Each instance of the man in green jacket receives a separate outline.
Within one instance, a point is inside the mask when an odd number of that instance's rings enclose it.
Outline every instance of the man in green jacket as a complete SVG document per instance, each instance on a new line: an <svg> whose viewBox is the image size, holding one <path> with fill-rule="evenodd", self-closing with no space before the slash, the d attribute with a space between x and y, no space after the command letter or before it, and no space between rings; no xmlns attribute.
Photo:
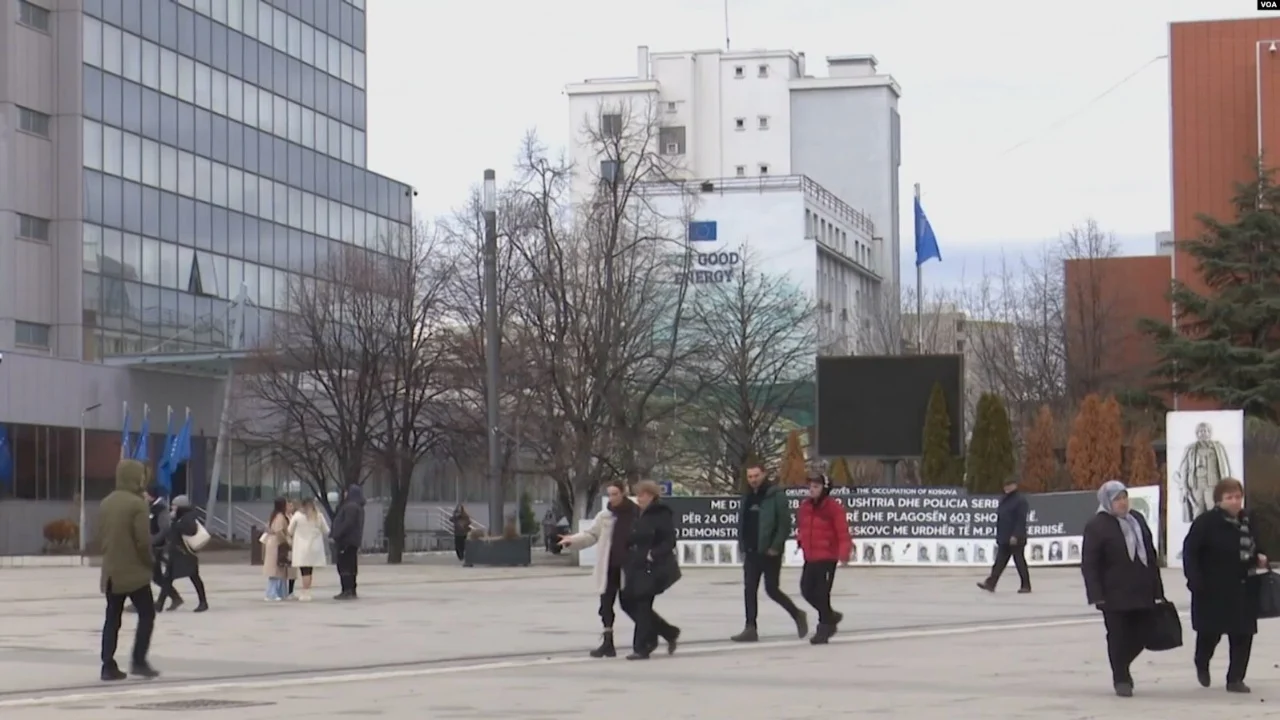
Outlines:
<svg viewBox="0 0 1280 720"><path fill-rule="evenodd" d="M116 472L116 488L99 504L98 533L102 552L101 589L107 600L106 615L102 637L101 660L101 679L106 682L127 678L115 661L120 626L126 603L131 602L137 613L138 620L129 674L152 679L160 674L148 664L147 656L155 622L155 607L151 589L152 563L153 558L148 505L142 494L146 483L146 467L136 460L124 459L119 462Z"/></svg>
<svg viewBox="0 0 1280 720"><path fill-rule="evenodd" d="M730 639L735 642L756 642L759 638L757 627L759 585L763 577L766 594L786 611L795 623L798 636L803 639L808 633L807 615L780 589L780 576L786 543L791 533L791 513L785 493L767 479L765 469L758 462L747 467L746 475L749 488L741 500L738 541L743 560L745 613L746 622L744 630Z"/></svg>

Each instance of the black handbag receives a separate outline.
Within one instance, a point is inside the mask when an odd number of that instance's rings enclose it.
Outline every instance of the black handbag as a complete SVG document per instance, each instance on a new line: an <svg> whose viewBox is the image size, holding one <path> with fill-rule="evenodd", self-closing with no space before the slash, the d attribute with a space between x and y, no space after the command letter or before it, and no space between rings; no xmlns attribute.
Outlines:
<svg viewBox="0 0 1280 720"><path fill-rule="evenodd" d="M648 597L660 595L674 585L682 576L682 572L673 554L656 561L646 561L642 567L632 572L626 573L623 591L626 595L637 597Z"/></svg>
<svg viewBox="0 0 1280 720"><path fill-rule="evenodd" d="M1268 571L1259 575L1257 579L1259 587L1258 602L1258 619L1264 619L1280 617L1280 577L1277 573Z"/></svg>
<svg viewBox="0 0 1280 720"><path fill-rule="evenodd" d="M1145 646L1147 650L1156 651L1166 651L1178 648L1183 645L1183 630L1180 616L1175 606L1166 600L1159 603L1151 612L1149 632Z"/></svg>

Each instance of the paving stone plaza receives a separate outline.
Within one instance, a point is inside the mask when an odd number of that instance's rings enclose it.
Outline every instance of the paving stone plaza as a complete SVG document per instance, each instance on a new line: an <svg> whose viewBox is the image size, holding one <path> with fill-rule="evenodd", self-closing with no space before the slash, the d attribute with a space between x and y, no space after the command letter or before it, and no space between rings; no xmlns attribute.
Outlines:
<svg viewBox="0 0 1280 720"><path fill-rule="evenodd" d="M1032 596L1016 595L1014 582L992 597L975 589L975 572L892 569L847 569L838 577L834 604L847 615L840 635L826 648L797 641L783 612L762 597L761 644L736 647L725 640L742 625L740 574L732 569L694 569L660 604L661 613L684 630L680 652L643 662L588 659L585 652L598 640L597 600L588 572L577 568L463 569L436 560L394 567L371 564L362 569L360 602L263 603L260 570L243 565L207 565L204 569L213 610L193 615L188 607L159 616L152 657L163 678L106 685L96 681L103 600L97 593L97 568L0 569L0 719L134 720L195 711L208 720L251 720L282 717L483 720L511 717L523 720L794 719L844 717L958 720L969 718L1147 718L1274 717L1280 697L1280 621L1263 621L1249 676L1252 696L1230 696L1221 689L1226 647L1215 667L1215 687L1203 690L1195 682L1188 649L1144 656L1134 665L1138 696L1124 701L1111 694L1100 618L1084 605L1079 572L1071 568L1038 571ZM1166 585L1181 608L1188 604L1180 577L1167 570ZM134 621L126 620L119 659L126 663ZM783 587L794 588L799 574L787 570ZM630 633L629 623L619 620L619 639Z"/></svg>

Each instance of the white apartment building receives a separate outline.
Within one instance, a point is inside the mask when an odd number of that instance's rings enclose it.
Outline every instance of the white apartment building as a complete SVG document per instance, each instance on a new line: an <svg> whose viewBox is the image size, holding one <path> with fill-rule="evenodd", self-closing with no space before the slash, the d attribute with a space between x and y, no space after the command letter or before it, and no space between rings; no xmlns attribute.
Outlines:
<svg viewBox="0 0 1280 720"><path fill-rule="evenodd" d="M786 50L704 50L652 53L644 46L638 48L635 76L592 79L567 85L572 136L571 158L582 169L575 181L575 192L589 192L599 172L599 161L583 130L615 120L607 117L629 103L634 115L651 108L660 122L659 152L669 155L687 179L736 179L804 175L847 206L867 216L878 235L865 243L871 253L864 261L855 247L846 258L873 273L896 298L899 276L899 207L900 123L897 106L901 91L893 77L878 73L876 59L869 55L828 57L826 78L809 75L804 54Z"/></svg>
<svg viewBox="0 0 1280 720"><path fill-rule="evenodd" d="M705 283L733 283L748 264L773 276L785 276L817 305L817 354L856 354L869 323L861 311L868 308L882 279L870 265L880 245L871 220L805 176L792 175L696 181L688 185L654 184L647 191L656 211L678 223L685 221L690 193L696 193L697 202L691 218L701 231L689 233L689 247L695 255L694 292Z"/></svg>

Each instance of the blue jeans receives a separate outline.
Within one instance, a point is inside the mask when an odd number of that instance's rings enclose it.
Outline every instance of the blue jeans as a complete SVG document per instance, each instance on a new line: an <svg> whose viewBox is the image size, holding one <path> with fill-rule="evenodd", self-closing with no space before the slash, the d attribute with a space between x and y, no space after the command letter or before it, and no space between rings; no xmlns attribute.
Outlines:
<svg viewBox="0 0 1280 720"><path fill-rule="evenodd" d="M272 599L279 599L283 600L287 594L287 580L276 577L272 577L267 580L266 597Z"/></svg>

